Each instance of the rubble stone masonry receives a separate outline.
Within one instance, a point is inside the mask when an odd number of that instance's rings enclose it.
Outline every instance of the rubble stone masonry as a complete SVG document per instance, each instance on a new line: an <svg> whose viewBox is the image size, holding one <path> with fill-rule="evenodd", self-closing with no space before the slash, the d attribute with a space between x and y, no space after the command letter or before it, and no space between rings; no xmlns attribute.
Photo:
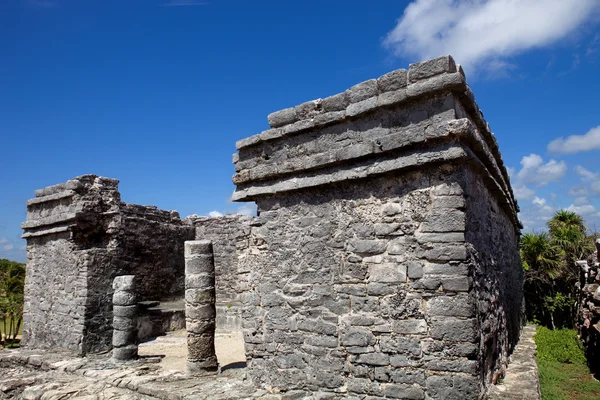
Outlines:
<svg viewBox="0 0 600 400"><path fill-rule="evenodd" d="M309 102L268 115L271 129L237 143L234 201L256 201L259 215L250 232L247 248L240 251L238 268L250 271L250 289L242 294L244 302L242 318L250 376L257 385L286 391L327 392L355 398L478 399L502 373L520 333L522 309L522 274L518 250L520 226L516 214L518 210L495 140L473 98L462 71L450 57L441 57L358 84L341 94Z"/></svg>

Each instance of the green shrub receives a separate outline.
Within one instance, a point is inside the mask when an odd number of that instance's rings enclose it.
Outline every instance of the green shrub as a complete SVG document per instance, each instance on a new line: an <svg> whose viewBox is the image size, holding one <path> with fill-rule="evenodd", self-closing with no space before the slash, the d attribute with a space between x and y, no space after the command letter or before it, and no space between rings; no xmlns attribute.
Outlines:
<svg viewBox="0 0 600 400"><path fill-rule="evenodd" d="M542 326L538 326L536 332L535 340L537 344L537 357L542 360L573 364L585 364L586 360L581 347L576 331L569 329L563 329L551 330Z"/></svg>

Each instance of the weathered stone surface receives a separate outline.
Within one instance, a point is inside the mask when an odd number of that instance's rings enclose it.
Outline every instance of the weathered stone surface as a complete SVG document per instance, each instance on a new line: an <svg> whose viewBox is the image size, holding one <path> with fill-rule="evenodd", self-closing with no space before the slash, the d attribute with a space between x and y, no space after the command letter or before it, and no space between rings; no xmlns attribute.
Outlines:
<svg viewBox="0 0 600 400"><path fill-rule="evenodd" d="M411 83L445 73L452 73L457 72L456 64L451 56L444 56L410 65L408 72L408 81Z"/></svg>
<svg viewBox="0 0 600 400"><path fill-rule="evenodd" d="M272 128L276 128L296 122L298 119L296 113L296 108L288 108L269 114L268 119L269 124Z"/></svg>
<svg viewBox="0 0 600 400"><path fill-rule="evenodd" d="M408 71L403 69L399 69L388 73L383 75L377 79L378 86L381 93L385 92L396 91L403 88L407 86Z"/></svg>
<svg viewBox="0 0 600 400"><path fill-rule="evenodd" d="M28 204L24 235L27 239L29 252L25 292L26 297L22 345L29 348L66 348L83 354L108 351L112 346L112 296L116 289L130 289L130 294L117 294L117 304L129 305L136 300L160 299L183 293L183 240L193 237L193 228L183 224L176 212L158 210L154 207L138 206L121 202L117 180L90 175L83 175L72 180L37 192L40 196ZM128 278L120 278L113 289L113 279L118 275L138 275L143 278L136 282ZM126 313L118 316L130 316Z"/></svg>
<svg viewBox="0 0 600 400"><path fill-rule="evenodd" d="M185 297L190 373L203 372L216 368L213 341L217 303L222 311L232 308L245 334L249 381L260 387L278 388L282 397L359 398L463 399L480 398L505 366L519 333L522 272L519 261L517 208L498 149L460 70L449 57L442 57L356 85L343 93L270 114L271 129L238 142L234 181L237 187L232 200L255 200L260 217L253 219L191 217L182 222L177 215L120 203L115 182L80 179L81 184L50 189L30 205L32 214L25 226L31 246L40 237L55 236L59 256L54 257L89 273L92 264L93 275L78 276L81 287L67 292L81 294L79 302L61 302L31 299L33 309L58 311L68 316L73 304L79 306L80 326L70 339L74 343L85 332L91 338L113 317L101 307L98 314L87 308L90 290L98 298L110 299L114 291L104 283L118 273L139 275L138 300L150 300L148 293ZM210 239L215 244L212 262L206 246L187 246L184 253L182 243L191 238ZM114 328L130 328L132 324L125 309L115 308ZM80 193L103 187L103 200L79 202ZM175 254L188 262L175 269L164 254ZM57 203L54 215L43 215L40 204ZM159 261L169 266L152 275L140 265L159 266ZM97 207L83 218L79 208L91 204ZM166 240L166 225L182 228ZM123 227L135 219L133 235ZM99 315L90 326L85 325L89 315ZM117 345L125 342L126 334L114 338ZM157 244L152 233L160 226ZM82 248L87 264L79 263Z"/></svg>

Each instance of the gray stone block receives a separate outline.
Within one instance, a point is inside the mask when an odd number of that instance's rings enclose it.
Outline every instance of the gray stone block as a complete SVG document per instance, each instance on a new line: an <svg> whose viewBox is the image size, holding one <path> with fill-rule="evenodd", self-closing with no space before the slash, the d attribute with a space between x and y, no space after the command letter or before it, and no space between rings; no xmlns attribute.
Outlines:
<svg viewBox="0 0 600 400"><path fill-rule="evenodd" d="M455 91L462 92L465 88L466 84L462 75L458 73L451 74L445 74L433 77L426 80L419 81L415 83L411 83L407 88L407 96L410 98L416 98L422 96L428 96L445 91Z"/></svg>
<svg viewBox="0 0 600 400"><path fill-rule="evenodd" d="M192 241L186 241L184 244L184 249L185 253L184 254L186 258L198 255L207 255L213 253L213 248L212 241L208 240L194 240Z"/></svg>
<svg viewBox="0 0 600 400"><path fill-rule="evenodd" d="M374 97L378 95L378 87L377 80L373 79L366 81L362 82L350 88L346 92L346 96L350 104L357 103L370 98Z"/></svg>
<svg viewBox="0 0 600 400"><path fill-rule="evenodd" d="M345 110L349 103L347 96L345 92L344 92L326 98L322 100L322 105L324 112L345 111Z"/></svg>
<svg viewBox="0 0 600 400"><path fill-rule="evenodd" d="M377 107L387 107L396 105L405 101L408 99L408 95L406 89L397 90L380 94L377 99Z"/></svg>
<svg viewBox="0 0 600 400"><path fill-rule="evenodd" d="M394 332L402 334L422 334L427 332L428 325L426 321L422 319L408 319L404 320L399 320L393 321L393 325L392 328Z"/></svg>
<svg viewBox="0 0 600 400"><path fill-rule="evenodd" d="M384 393L387 398L403 399L412 400L421 400L425 399L425 394L422 388L416 386L403 384L385 384L384 387Z"/></svg>
<svg viewBox="0 0 600 400"><path fill-rule="evenodd" d="M384 252L387 245L385 241L379 240L371 240L351 239L348 244L349 250L361 254L378 254Z"/></svg>
<svg viewBox="0 0 600 400"><path fill-rule="evenodd" d="M360 114L368 112L373 110L377 108L377 97L372 97L365 100L355 103L349 105L346 110L346 117L354 117Z"/></svg>
<svg viewBox="0 0 600 400"><path fill-rule="evenodd" d="M423 267L421 263L416 261L412 261L408 263L407 268L407 272L408 278L413 279L419 279L423 277Z"/></svg>
<svg viewBox="0 0 600 400"><path fill-rule="evenodd" d="M134 291L136 286L135 285L135 275L124 275L122 276L118 276L114 278L112 287L116 291Z"/></svg>
<svg viewBox="0 0 600 400"><path fill-rule="evenodd" d="M196 305L186 304L186 318L190 318L196 320L204 321L209 320L214 320L216 313L216 309L214 304Z"/></svg>
<svg viewBox="0 0 600 400"><path fill-rule="evenodd" d="M185 286L186 290L190 289L194 289L207 290L215 287L215 278L214 273L204 273L202 274L186 274L185 279Z"/></svg>
<svg viewBox="0 0 600 400"><path fill-rule="evenodd" d="M113 320L113 329L115 330L126 331L132 331L136 329L137 329L137 321L135 318L119 317L114 317Z"/></svg>
<svg viewBox="0 0 600 400"><path fill-rule="evenodd" d="M475 319L461 319L450 317L436 317L431 319L430 334L433 339L449 340L471 342L477 339L477 323Z"/></svg>
<svg viewBox="0 0 600 400"><path fill-rule="evenodd" d="M136 305L137 301L135 293L128 291L116 291L113 293L112 302L113 306L127 306Z"/></svg>
<svg viewBox="0 0 600 400"><path fill-rule="evenodd" d="M358 346L362 347L367 346L374 345L376 340L374 335L369 329L363 328L350 328L342 333L341 342L342 346Z"/></svg>
<svg viewBox="0 0 600 400"><path fill-rule="evenodd" d="M137 305L133 305L131 306L113 306L113 316L117 317L121 317L134 318L138 315L138 307Z"/></svg>
<svg viewBox="0 0 600 400"><path fill-rule="evenodd" d="M372 365L379 366L384 366L389 365L390 361L389 360L389 355L382 353L366 353L359 355L356 362L360 364Z"/></svg>
<svg viewBox="0 0 600 400"><path fill-rule="evenodd" d="M466 247L463 245L446 244L442 245L438 245L432 249L427 250L425 253L425 258L430 261L442 261L457 260L459 261L466 260L467 256Z"/></svg>
<svg viewBox="0 0 600 400"><path fill-rule="evenodd" d="M207 372L215 372L218 368L218 363L216 357L208 359L200 360L187 360L187 369L188 373L193 375L196 374L203 374Z"/></svg>
<svg viewBox="0 0 600 400"><path fill-rule="evenodd" d="M112 344L115 347L123 347L129 345L135 344L137 337L137 332L133 331L122 331L114 329L113 331Z"/></svg>
<svg viewBox="0 0 600 400"><path fill-rule="evenodd" d="M412 83L438 75L445 73L455 73L457 70L455 62L451 56L443 56L437 58L418 63L412 64L409 66L408 75L408 82Z"/></svg>
<svg viewBox="0 0 600 400"><path fill-rule="evenodd" d="M474 317L476 313L476 309L475 302L472 296L464 294L466 295L448 296L437 296L428 301L427 311L430 316L462 317L468 317L466 318Z"/></svg>
<svg viewBox="0 0 600 400"><path fill-rule="evenodd" d="M271 128L276 128L296 122L298 120L295 108L288 108L269 114L268 117L268 122Z"/></svg>
<svg viewBox="0 0 600 400"><path fill-rule="evenodd" d="M214 334L215 328L215 320L202 321L187 319L186 322L186 329L188 333L192 333L197 335L208 334Z"/></svg>
<svg viewBox="0 0 600 400"><path fill-rule="evenodd" d="M420 340L403 336L399 336L397 335L393 336L385 335L380 336L380 345L381 351L387 353L402 354L406 354L410 355L417 356L421 355L421 347Z"/></svg>
<svg viewBox="0 0 600 400"><path fill-rule="evenodd" d="M138 357L138 345L130 345L123 347L115 347L112 351L112 355L113 359L121 361L132 360Z"/></svg>
<svg viewBox="0 0 600 400"><path fill-rule="evenodd" d="M442 278L442 285L445 291L466 292L470 290L471 286L470 279L466 275L462 277L454 277Z"/></svg>
<svg viewBox="0 0 600 400"><path fill-rule="evenodd" d="M383 75L377 79L378 86L381 93L399 90L406 87L408 83L407 80L408 75L408 71L404 69L400 69L389 72Z"/></svg>
<svg viewBox="0 0 600 400"><path fill-rule="evenodd" d="M406 282L406 265L402 264L394 263L384 263L380 264L373 264L369 266L369 282L392 283L402 283Z"/></svg>
<svg viewBox="0 0 600 400"><path fill-rule="evenodd" d="M212 254L202 254L192 257L187 257L185 260L185 274L214 274L215 270L214 261Z"/></svg>

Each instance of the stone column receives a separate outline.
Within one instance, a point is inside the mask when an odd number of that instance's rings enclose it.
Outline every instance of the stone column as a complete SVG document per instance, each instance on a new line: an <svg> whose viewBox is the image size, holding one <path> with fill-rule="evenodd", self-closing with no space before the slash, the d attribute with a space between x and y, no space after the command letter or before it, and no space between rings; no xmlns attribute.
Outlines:
<svg viewBox="0 0 600 400"><path fill-rule="evenodd" d="M114 295L113 293L113 337L112 341L113 347L113 359L122 361L134 359L138 356L137 333L137 322L138 312L135 291L135 275L116 276L113 282Z"/></svg>
<svg viewBox="0 0 600 400"><path fill-rule="evenodd" d="M207 240L185 241L185 283L186 321L188 356L187 364L189 373L196 373L216 370L218 366L214 344L216 310L215 305L215 272L212 242Z"/></svg>

